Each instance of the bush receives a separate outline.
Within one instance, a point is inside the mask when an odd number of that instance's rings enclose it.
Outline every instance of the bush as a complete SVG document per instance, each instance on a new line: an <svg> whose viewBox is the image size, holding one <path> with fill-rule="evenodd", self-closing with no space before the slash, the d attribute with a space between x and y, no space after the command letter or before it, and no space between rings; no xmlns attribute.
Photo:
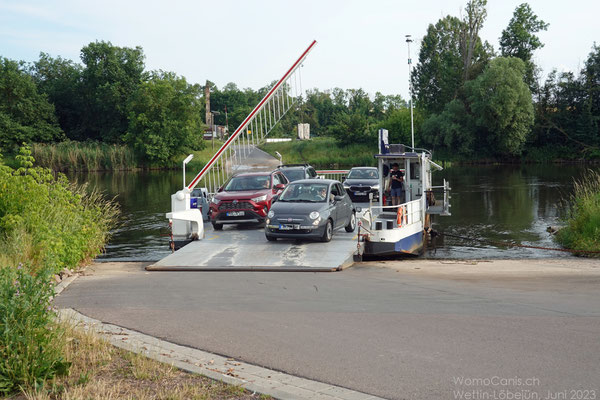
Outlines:
<svg viewBox="0 0 600 400"><path fill-rule="evenodd" d="M75 268L82 262L95 256L101 251L109 237L109 231L115 224L118 211L116 203L106 200L96 191L88 192L84 186L76 186L69 183L64 175L60 174L55 177L49 169L41 168L32 168L33 160L28 147L23 147L16 158L21 167L15 170L3 165L0 160L0 226L0 267L21 262L28 262L35 271L48 268L53 272L57 272L64 268Z"/></svg>
<svg viewBox="0 0 600 400"><path fill-rule="evenodd" d="M560 230L557 236L559 242L564 246L571 249L587 251L600 251L600 173L591 171L580 181L575 183L575 191L570 200L569 210L565 219L566 227Z"/></svg>
<svg viewBox="0 0 600 400"><path fill-rule="evenodd" d="M17 268L11 267L0 268L0 394L7 394L20 389L29 387L38 388L48 379L67 373L70 363L66 362L62 354L62 331L54 322L54 314L50 304L54 289L50 281L51 273L30 274L20 264Z"/></svg>

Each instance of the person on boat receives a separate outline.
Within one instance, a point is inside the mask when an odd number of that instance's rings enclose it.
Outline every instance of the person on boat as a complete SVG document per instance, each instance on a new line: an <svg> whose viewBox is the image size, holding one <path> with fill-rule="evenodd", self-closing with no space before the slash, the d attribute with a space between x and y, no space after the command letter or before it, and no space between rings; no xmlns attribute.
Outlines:
<svg viewBox="0 0 600 400"><path fill-rule="evenodd" d="M390 172L390 185L391 189L392 205L394 206L402 204L404 201L404 173L399 170L399 163L392 163L392 169Z"/></svg>

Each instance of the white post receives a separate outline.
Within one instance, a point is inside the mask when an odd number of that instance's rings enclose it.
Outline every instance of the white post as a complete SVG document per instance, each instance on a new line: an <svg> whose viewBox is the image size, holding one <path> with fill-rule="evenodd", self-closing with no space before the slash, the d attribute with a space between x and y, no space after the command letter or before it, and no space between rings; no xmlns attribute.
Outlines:
<svg viewBox="0 0 600 400"><path fill-rule="evenodd" d="M188 161L191 161L193 157L193 154L191 154L183 160L183 188L186 188L186 177L185 172L186 164L190 162Z"/></svg>

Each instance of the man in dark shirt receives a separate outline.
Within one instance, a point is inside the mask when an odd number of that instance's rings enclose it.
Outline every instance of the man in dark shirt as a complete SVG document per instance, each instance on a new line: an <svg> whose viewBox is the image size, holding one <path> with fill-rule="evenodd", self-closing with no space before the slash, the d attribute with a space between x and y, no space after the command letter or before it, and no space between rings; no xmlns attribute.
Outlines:
<svg viewBox="0 0 600 400"><path fill-rule="evenodd" d="M403 203L404 199L404 174L401 170L400 172L398 163L394 163L390 172L390 185L391 189L392 205L399 205Z"/></svg>

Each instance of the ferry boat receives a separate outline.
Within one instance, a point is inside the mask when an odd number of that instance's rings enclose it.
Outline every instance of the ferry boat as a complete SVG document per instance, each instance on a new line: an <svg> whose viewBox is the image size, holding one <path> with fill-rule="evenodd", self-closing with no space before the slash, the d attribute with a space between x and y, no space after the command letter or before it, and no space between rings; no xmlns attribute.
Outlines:
<svg viewBox="0 0 600 400"><path fill-rule="evenodd" d="M369 207L360 218L359 238L364 242L363 255L388 256L407 254L417 255L422 253L427 232L431 230L431 220L433 215L450 216L450 184L444 178L442 186L432 186L432 171L444 169L432 160L432 155L430 151L401 144L388 144L388 131L382 128L379 132L379 153L374 155L377 160L379 175L379 192L378 201L374 204L370 195ZM403 204L393 205L389 195L390 173L393 163L397 163L404 174L403 181L404 200Z"/></svg>

